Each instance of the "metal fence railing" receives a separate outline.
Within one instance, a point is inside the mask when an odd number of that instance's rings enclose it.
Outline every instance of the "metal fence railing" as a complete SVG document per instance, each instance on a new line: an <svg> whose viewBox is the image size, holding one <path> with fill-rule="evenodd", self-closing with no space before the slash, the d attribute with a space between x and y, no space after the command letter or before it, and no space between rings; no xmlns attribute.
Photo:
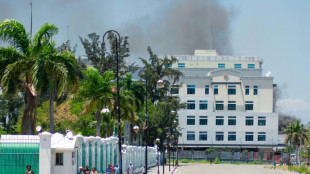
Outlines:
<svg viewBox="0 0 310 174"><path fill-rule="evenodd" d="M35 135L28 135L30 136L22 135L1 135L0 140L0 172L1 174L10 173L25 173L27 165L31 165L31 167L34 172L35 173L39 173L39 137Z"/></svg>

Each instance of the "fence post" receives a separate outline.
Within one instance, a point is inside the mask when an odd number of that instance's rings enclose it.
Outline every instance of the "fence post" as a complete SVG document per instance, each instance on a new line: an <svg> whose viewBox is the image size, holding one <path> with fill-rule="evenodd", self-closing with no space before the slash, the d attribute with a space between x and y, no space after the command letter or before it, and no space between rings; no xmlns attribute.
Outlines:
<svg viewBox="0 0 310 174"><path fill-rule="evenodd" d="M52 159L51 142L51 140L52 134L48 132L44 132L40 134L39 135L40 139L39 152L39 173L43 174L52 174L51 168L53 160Z"/></svg>
<svg viewBox="0 0 310 174"><path fill-rule="evenodd" d="M192 154L192 162L194 159L194 149L191 150Z"/></svg>

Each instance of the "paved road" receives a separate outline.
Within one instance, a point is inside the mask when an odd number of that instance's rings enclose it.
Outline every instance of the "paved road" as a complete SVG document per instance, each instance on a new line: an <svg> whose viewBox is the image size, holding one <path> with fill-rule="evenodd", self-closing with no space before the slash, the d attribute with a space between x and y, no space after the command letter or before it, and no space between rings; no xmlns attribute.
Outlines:
<svg viewBox="0 0 310 174"><path fill-rule="evenodd" d="M167 174L171 174L173 172L174 168L171 164L170 169L170 173L169 170L169 166L167 165L165 165L165 169L164 173ZM148 170L148 174L158 174L158 170L157 166L155 167L153 167ZM161 165L159 168L159 173L162 174L163 174L163 168Z"/></svg>
<svg viewBox="0 0 310 174"><path fill-rule="evenodd" d="M182 164L176 169L175 174L297 174L291 172L279 170L275 170L266 168L265 169L263 165L241 165L221 164L211 164L213 165L207 164Z"/></svg>

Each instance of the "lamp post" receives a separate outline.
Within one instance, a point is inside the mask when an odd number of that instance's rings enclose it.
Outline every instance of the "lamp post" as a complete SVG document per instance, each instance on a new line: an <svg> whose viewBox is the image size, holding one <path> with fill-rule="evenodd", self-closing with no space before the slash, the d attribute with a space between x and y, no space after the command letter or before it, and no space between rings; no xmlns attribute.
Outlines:
<svg viewBox="0 0 310 174"><path fill-rule="evenodd" d="M166 144L166 140L163 144L163 174L164 174L164 170L165 171L164 169L165 161L165 147L167 143Z"/></svg>
<svg viewBox="0 0 310 174"><path fill-rule="evenodd" d="M148 95L147 92L147 77L145 80L145 88L146 94L145 98L146 100L145 104L146 108L144 109L146 109L145 118L145 123L143 128L145 131L145 170L146 174L147 174L148 169L147 164L148 166L148 160L147 145L147 139L148 141L147 137L148 139L147 135L148 137L147 132L147 120L148 122L147 118L148 120L147 112L148 114L147 101L148 97L146 96Z"/></svg>
<svg viewBox="0 0 310 174"><path fill-rule="evenodd" d="M103 39L103 44L105 43L104 40L105 37L107 33L116 33L117 37L115 37L115 41L116 55L116 75L117 95L117 99L116 106L118 121L118 141L119 159L119 168L120 174L122 174L122 157L121 140L121 128L120 111L120 96L119 91L120 93L119 82L119 57L120 41L120 35L117 31L113 30L110 30L105 33L104 32Z"/></svg>
<svg viewBox="0 0 310 174"><path fill-rule="evenodd" d="M308 163L307 164L309 168L309 151L310 145L307 146L308 150Z"/></svg>
<svg viewBox="0 0 310 174"><path fill-rule="evenodd" d="M156 138L157 150L157 162L158 170L158 174L159 174L159 145L160 139L158 138Z"/></svg>

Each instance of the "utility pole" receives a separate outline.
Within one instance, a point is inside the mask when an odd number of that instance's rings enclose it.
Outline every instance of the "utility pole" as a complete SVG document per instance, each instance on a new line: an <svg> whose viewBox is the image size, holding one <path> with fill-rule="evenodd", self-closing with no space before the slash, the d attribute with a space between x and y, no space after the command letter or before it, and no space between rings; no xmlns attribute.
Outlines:
<svg viewBox="0 0 310 174"><path fill-rule="evenodd" d="M31 20L30 33L31 39L32 37L32 2L29 3L29 4L31 7Z"/></svg>

